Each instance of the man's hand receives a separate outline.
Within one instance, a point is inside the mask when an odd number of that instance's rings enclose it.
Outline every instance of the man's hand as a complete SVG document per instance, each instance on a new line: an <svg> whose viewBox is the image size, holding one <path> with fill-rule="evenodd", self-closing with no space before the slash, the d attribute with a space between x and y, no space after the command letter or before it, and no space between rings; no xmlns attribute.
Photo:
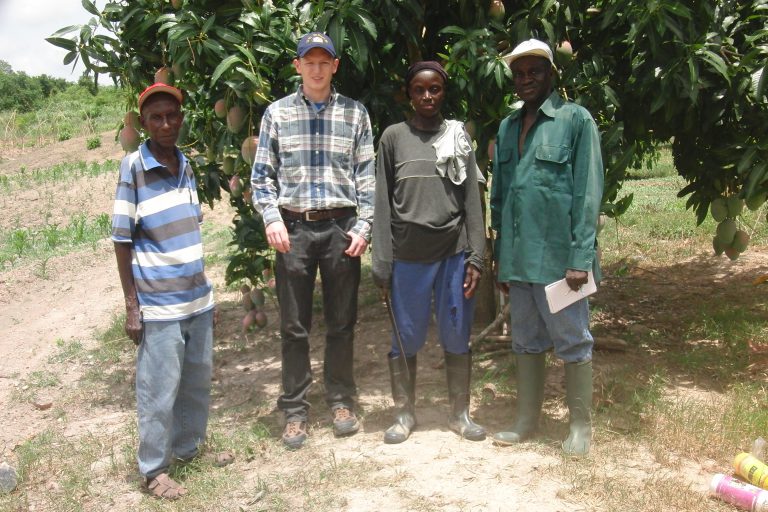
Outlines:
<svg viewBox="0 0 768 512"><path fill-rule="evenodd" d="M495 260L493 263L493 272L495 285L497 289L506 295L510 294L509 293L509 282L498 282L498 265Z"/></svg>
<svg viewBox="0 0 768 512"><path fill-rule="evenodd" d="M213 314L212 323L214 328L216 328L219 322L220 313L219 312L218 306L214 306L213 310Z"/></svg>
<svg viewBox="0 0 768 512"><path fill-rule="evenodd" d="M350 243L349 247L345 250L345 254L351 257L358 257L362 255L365 251L369 243L362 237L351 231L346 232L350 239Z"/></svg>
<svg viewBox="0 0 768 512"><path fill-rule="evenodd" d="M580 287L588 282L588 273L584 271L568 269L565 276L566 282L571 290L578 291Z"/></svg>
<svg viewBox="0 0 768 512"><path fill-rule="evenodd" d="M284 223L281 220L276 222L273 222L266 226L265 231L269 245L279 252L282 253L286 253L290 251L290 241L288 233Z"/></svg>
<svg viewBox="0 0 768 512"><path fill-rule="evenodd" d="M125 297L126 311L126 317L124 329L129 338L133 341L135 345L140 345L142 338L142 333L143 329L138 301L137 297Z"/></svg>
<svg viewBox="0 0 768 512"><path fill-rule="evenodd" d="M463 286L464 290L464 296L467 300L472 297L480 281L481 273L473 264L469 264L466 266Z"/></svg>

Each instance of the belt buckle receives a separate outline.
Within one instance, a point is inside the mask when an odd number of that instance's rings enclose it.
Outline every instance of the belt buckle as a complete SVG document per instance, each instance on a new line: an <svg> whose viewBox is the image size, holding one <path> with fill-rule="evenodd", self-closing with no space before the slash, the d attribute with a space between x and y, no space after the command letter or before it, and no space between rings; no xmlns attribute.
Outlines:
<svg viewBox="0 0 768 512"><path fill-rule="evenodd" d="M317 220L313 218L314 215L319 213L319 211L315 210L307 210L301 213L301 215L303 220L307 222L311 222Z"/></svg>

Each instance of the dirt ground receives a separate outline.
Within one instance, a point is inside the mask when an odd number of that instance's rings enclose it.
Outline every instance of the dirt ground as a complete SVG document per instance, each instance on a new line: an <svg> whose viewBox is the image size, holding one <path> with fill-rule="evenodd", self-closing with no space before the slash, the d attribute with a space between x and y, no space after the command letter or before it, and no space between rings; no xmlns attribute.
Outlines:
<svg viewBox="0 0 768 512"><path fill-rule="evenodd" d="M580 511L603 510L599 502L570 494L573 467L559 454L559 441L567 434L566 412L562 402L562 367L556 365L547 378L545 435L535 443L500 450L489 442L462 441L446 428L447 400L441 353L433 338L419 357L417 431L403 445L383 445L382 436L389 423L391 402L386 362L390 329L384 308L374 300L362 300L357 330L356 371L363 428L357 436L337 440L330 434L330 420L321 398L321 383L314 383L311 435L307 448L286 453L279 444L280 418L273 405L279 393L280 349L274 305L269 308L270 323L265 330L245 337L239 330L240 309L238 293L225 288L222 264L210 269L222 315L222 326L218 329L212 412L218 430L258 421L270 428L274 441L254 448L254 453L238 453L238 460L227 471L237 472L245 484L231 493L231 502L221 503L221 510L267 510L252 506L253 490L259 481L289 482L298 468L322 468L348 465L356 473L347 477L350 485L333 491L337 510L358 511L403 510L455 510ZM52 402L52 409L40 410L35 404L12 398L36 371L50 367L59 343L80 340L87 348L96 346L96 333L105 329L123 305L111 244L104 242L49 261L48 279L39 278L34 263L0 270L0 460L15 464L15 448L48 429L58 429L73 438L91 433L107 442L135 421L133 394L129 381L83 403L60 403L88 370L87 364L55 365L62 384L43 390L37 402ZM631 267L621 278L608 279L594 301L601 313L594 319L596 339L632 338L632 334L647 330L664 333L686 328L680 321L696 312L687 310L692 298L706 293L738 304L756 275L768 273L768 255L756 248L736 262L702 256L664 268ZM0 228L41 225L47 212L64 219L78 211L93 215L110 212L115 175L75 181L62 190L46 185L0 198ZM13 174L23 165L29 170L67 161L119 159L123 154L106 133L101 149L86 153L81 138L0 159L0 174ZM515 402L506 388L486 388L473 397L473 416L492 432L510 426ZM143 502L134 474L122 474L119 479L100 481L105 489L88 498L85 510L132 510ZM595 352L596 383L613 368L639 366L651 355L630 343L626 350ZM704 498L710 473L727 470L727 461L685 464L676 475L682 485ZM652 454L639 451L620 470L635 472L640 489L644 480L665 470ZM594 452L617 450L630 441L617 434L623 427L618 420L595 432ZM501 349L477 347L476 378L511 362ZM322 375L322 320L316 317L311 341L315 377ZM227 227L233 213L223 204L206 213L206 222ZM687 389L717 393L695 382L686 382ZM607 464L593 471L609 473L619 467ZM747 305L764 311L765 301ZM293 506L307 505L299 496Z"/></svg>

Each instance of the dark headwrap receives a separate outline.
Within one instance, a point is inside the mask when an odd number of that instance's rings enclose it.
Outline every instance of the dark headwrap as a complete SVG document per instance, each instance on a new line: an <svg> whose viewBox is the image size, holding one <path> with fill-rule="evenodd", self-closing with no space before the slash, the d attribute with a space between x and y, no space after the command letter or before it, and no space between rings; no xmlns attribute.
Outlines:
<svg viewBox="0 0 768 512"><path fill-rule="evenodd" d="M405 86L407 90L412 80L418 72L425 70L430 70L439 74L443 79L444 83L448 83L448 76L445 70L439 62L433 61L419 61L410 66L407 72L406 77Z"/></svg>

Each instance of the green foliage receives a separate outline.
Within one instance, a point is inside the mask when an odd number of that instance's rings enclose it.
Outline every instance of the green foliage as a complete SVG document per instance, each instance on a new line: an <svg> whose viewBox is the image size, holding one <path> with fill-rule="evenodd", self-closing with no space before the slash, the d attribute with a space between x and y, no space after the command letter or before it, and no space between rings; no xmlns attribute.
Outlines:
<svg viewBox="0 0 768 512"><path fill-rule="evenodd" d="M0 135L0 143L19 146L40 145L56 140L61 141L80 136L90 135L115 128L118 120L122 115L123 92L114 87L101 87L95 97L87 88L74 84L69 84L66 89L42 101L32 112L22 112L18 109L0 112L0 124L5 128Z"/></svg>
<svg viewBox="0 0 768 512"><path fill-rule="evenodd" d="M259 119L267 103L295 89L298 81L292 66L297 36L310 30L325 30L333 39L343 62L335 78L338 91L365 102L377 135L388 125L403 120L410 109L402 85L409 64L420 59L442 59L451 77L445 114L473 123L480 167L487 171L487 148L501 119L514 108L510 73L500 56L521 40L536 36L554 45L569 40L575 52L572 60L560 62L559 90L590 109L601 130L606 179L603 211L612 218L623 214L633 197L619 194L627 170L655 162L659 145L672 143L675 166L688 183L680 192L702 222L711 200L724 192L741 194L745 199L768 190L767 104L762 73L768 51L768 2L764 0L705 2L618 0L585 0L505 2L506 16L491 17L486 1L452 0L427 4L417 0L271 0L188 0L178 11L164 0L109 1L101 11L87 0L83 7L95 17L86 25L62 28L47 41L66 50L65 63L81 59L90 73L107 75L130 92L127 109L135 109L137 93L152 82L154 72L163 66L172 69L174 82L186 91L183 146L199 155L193 161L202 199L212 204L229 185L220 164L225 156L237 157L234 172L247 180L251 171L238 152L244 138L258 131ZM237 208L233 241L238 250L227 271L228 279L257 279L270 254L260 223L248 202L248 190L240 197L230 199ZM247 111L247 129L231 134L212 109L218 98Z"/></svg>
<svg viewBox="0 0 768 512"><path fill-rule="evenodd" d="M7 263L11 264L24 259L40 258L44 259L56 254L61 254L75 250L85 244L94 244L110 235L111 229L111 221L109 215L104 212L92 219L88 219L84 214L76 215L70 218L68 225L61 227L56 224L49 224L37 229L31 228L17 228L6 232L0 229L0 269Z"/></svg>
<svg viewBox="0 0 768 512"><path fill-rule="evenodd" d="M87 139L86 143L86 147L88 150L92 150L100 147L101 145L101 141L99 136L95 136Z"/></svg>
<svg viewBox="0 0 768 512"><path fill-rule="evenodd" d="M31 77L23 72L14 72L7 62L0 60L0 111L13 109L23 112L28 112L40 106L46 98L66 89L67 85L66 80L43 75L36 77Z"/></svg>

